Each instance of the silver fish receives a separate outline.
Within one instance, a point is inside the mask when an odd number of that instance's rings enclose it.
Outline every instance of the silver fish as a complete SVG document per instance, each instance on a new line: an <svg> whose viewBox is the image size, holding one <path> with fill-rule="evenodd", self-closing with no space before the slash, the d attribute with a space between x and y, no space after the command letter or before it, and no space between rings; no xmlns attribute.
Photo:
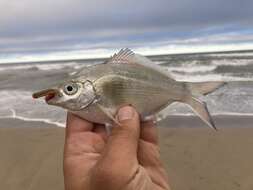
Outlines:
<svg viewBox="0 0 253 190"><path fill-rule="evenodd" d="M34 99L44 96L48 104L62 107L84 119L92 122L104 124L111 124L118 121L114 118L117 110L122 106L127 105L133 105L140 114L142 119L144 120L157 113L169 105L174 102L182 102L190 106L195 113L209 126L216 129L215 125L211 118L205 103L198 99L198 96L207 94L222 86L225 82L202 82L198 83L184 82L180 82L175 80L166 72L147 58L138 54L133 53L130 49L122 49L103 64L94 65L83 69L70 79L59 85L33 94Z"/></svg>

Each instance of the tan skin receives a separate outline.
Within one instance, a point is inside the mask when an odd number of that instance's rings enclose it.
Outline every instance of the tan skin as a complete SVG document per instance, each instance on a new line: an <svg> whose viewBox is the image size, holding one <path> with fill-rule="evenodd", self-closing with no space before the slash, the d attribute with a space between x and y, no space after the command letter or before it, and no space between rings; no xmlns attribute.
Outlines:
<svg viewBox="0 0 253 190"><path fill-rule="evenodd" d="M158 141L158 132L152 121L140 123L138 114L132 107L127 106L118 110L117 118L121 125L113 127L110 135L108 137L104 126L91 123L80 118L72 114L68 113L67 121L65 145L64 150L64 181L66 190L110 190L170 190L166 172L161 162Z"/></svg>

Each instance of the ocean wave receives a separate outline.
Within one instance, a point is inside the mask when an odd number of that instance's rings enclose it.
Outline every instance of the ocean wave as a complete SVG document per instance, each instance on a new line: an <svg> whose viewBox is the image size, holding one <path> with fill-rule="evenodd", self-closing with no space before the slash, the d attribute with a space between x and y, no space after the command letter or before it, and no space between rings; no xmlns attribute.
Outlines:
<svg viewBox="0 0 253 190"><path fill-rule="evenodd" d="M13 65L9 66L1 66L0 64L0 71L13 70L28 69L37 68L36 65L20 65L16 66L18 65L14 66Z"/></svg>
<svg viewBox="0 0 253 190"><path fill-rule="evenodd" d="M189 65L186 65L178 67L169 67L166 69L170 72L181 72L188 73L203 72L209 72L214 70L218 67L214 65L210 66L200 65L197 65L195 66L191 64L187 64Z"/></svg>
<svg viewBox="0 0 253 190"><path fill-rule="evenodd" d="M152 62L158 65L161 65L167 63L167 61L163 60L165 61L154 61Z"/></svg>
<svg viewBox="0 0 253 190"><path fill-rule="evenodd" d="M18 119L24 121L32 121L41 122L49 124L55 125L59 127L65 127L65 124L63 123L58 122L54 122L49 119L33 118L28 118L20 116L17 115L15 110L14 109L10 109L10 110L12 113L11 115L7 116L0 116L0 118Z"/></svg>
<svg viewBox="0 0 253 190"><path fill-rule="evenodd" d="M252 116L253 118L253 113L248 113L232 112L213 112L215 113L210 113L212 117L213 116ZM164 116L162 116L162 115L158 113L159 116L164 118L170 116L198 116L193 112L191 113L169 113Z"/></svg>
<svg viewBox="0 0 253 190"><path fill-rule="evenodd" d="M213 60L211 61L211 65L218 66L246 66L252 64L253 64L253 60L251 59L249 60L245 59L247 60L239 59L225 59L221 60Z"/></svg>
<svg viewBox="0 0 253 190"><path fill-rule="evenodd" d="M157 121L161 121L161 120L171 116L176 116L193 117L199 117L190 109L187 108L189 107L185 104L183 105L173 105L166 108L160 112L158 113L156 117ZM210 114L212 115L210 116L244 116L253 117L253 113L245 113L237 112L223 111L211 110ZM175 107L178 106L185 109L178 110L176 111L172 109ZM210 112L210 109L209 110Z"/></svg>
<svg viewBox="0 0 253 190"><path fill-rule="evenodd" d="M57 107L49 106L42 100L33 100L31 96L32 92L15 90L3 90L5 91L0 91L0 97L1 95L0 104L0 118L15 118L27 121L39 121L60 126L64 126L66 115L66 111Z"/></svg>
<svg viewBox="0 0 253 190"><path fill-rule="evenodd" d="M12 118L19 119L25 121L37 121L55 125L61 127L65 127L66 111L64 110L53 106L49 106L42 100L33 100L31 96L31 92L26 91L10 90L0 91L1 100L0 98L0 118ZM251 99L252 89L247 85L244 87L238 84L239 85L236 89L234 85L226 87L217 92L205 97L208 106L210 110L211 115L219 116L220 115L226 115L253 116L252 107L252 101ZM193 116L195 115L188 106L182 103L174 103L168 107L158 114L159 121L160 120L169 116Z"/></svg>
<svg viewBox="0 0 253 190"><path fill-rule="evenodd" d="M229 82L236 81L253 81L253 77L251 76L246 77L244 76L241 77L237 76L226 75L216 74L200 74L188 75L184 74L176 73L171 72L170 74L174 77L173 78L177 80L178 81L198 82L211 81L225 81Z"/></svg>
<svg viewBox="0 0 253 190"><path fill-rule="evenodd" d="M206 54L206 56L219 57L250 57L252 56L253 58L253 52L242 52L240 53L218 53Z"/></svg>
<svg viewBox="0 0 253 190"><path fill-rule="evenodd" d="M44 71L51 70L59 70L68 67L75 69L80 69L82 67L87 66L84 64L73 62L69 62L67 63L58 63L54 64L50 63L46 64L47 63L33 64L35 63L21 65L13 64L2 66L0 64L0 71L13 70L24 70L35 69Z"/></svg>

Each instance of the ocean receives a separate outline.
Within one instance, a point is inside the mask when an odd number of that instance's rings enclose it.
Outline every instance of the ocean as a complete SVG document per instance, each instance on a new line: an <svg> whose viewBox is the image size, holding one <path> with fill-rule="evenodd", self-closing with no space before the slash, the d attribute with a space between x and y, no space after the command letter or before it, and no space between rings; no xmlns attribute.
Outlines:
<svg viewBox="0 0 253 190"><path fill-rule="evenodd" d="M208 95L200 98L206 101L211 115L253 115L253 51L239 51L237 52L209 53L170 55L158 55L149 57L154 63L160 65L172 75L177 81L190 81L194 82L209 81L226 81L227 85ZM104 63L104 59L92 59L94 60L63 61L26 63L18 63L0 64L0 118L17 118L30 121L41 121L55 124L59 126L64 126L66 115L66 111L60 108L52 106L48 106L43 99L39 100L34 100L31 95L35 91L49 87L67 78L74 74L79 70L94 64ZM194 115L189 107L181 103L174 103L158 114L159 119L163 119L170 115Z"/></svg>

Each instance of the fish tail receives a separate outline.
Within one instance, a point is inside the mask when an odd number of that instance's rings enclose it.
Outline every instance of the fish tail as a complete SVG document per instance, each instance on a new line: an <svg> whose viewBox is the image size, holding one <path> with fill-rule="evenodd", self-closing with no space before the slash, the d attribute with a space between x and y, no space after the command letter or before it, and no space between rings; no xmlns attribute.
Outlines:
<svg viewBox="0 0 253 190"><path fill-rule="evenodd" d="M207 106L205 102L203 102L197 98L196 97L196 96L201 95L205 95L212 92L225 84L224 82L203 82L193 83L187 82L185 83L188 90L190 91L190 95L185 98L184 101L185 103L189 105L192 109L207 125L216 130L217 130L209 112Z"/></svg>
<svg viewBox="0 0 253 190"><path fill-rule="evenodd" d="M217 82L215 81L213 82L185 82L187 89L189 89L190 90L192 94L197 95L205 95L210 93L226 84L226 82L217 81Z"/></svg>

